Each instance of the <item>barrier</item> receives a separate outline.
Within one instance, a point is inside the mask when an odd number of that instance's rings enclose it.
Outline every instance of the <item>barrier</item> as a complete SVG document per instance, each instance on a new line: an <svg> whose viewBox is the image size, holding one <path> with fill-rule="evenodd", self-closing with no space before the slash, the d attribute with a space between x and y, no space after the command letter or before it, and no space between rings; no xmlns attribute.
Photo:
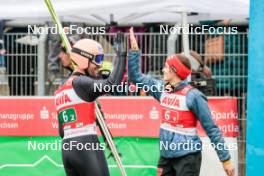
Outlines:
<svg viewBox="0 0 264 176"><path fill-rule="evenodd" d="M1 105L0 110L0 140L2 141L0 147L0 171L6 175L13 175L18 172L27 175L44 175L60 175L63 173L62 164L60 157L60 147L61 141L58 137L57 127L58 127L53 97L34 97L6 98L2 97L0 100ZM148 97L129 97L105 97L98 99L101 103L108 124L115 138L119 150L122 154L122 160L129 175L142 175L147 176L155 175L159 153L158 132L160 120L159 118L160 112L159 104L152 98ZM237 102L237 98L225 97L222 98L212 97L209 100L209 105L214 119L224 135L228 145L237 145L238 127ZM215 152L209 148L205 148L203 152L203 161L200 175L205 176L222 176L224 172ZM112 158L108 160L111 175L118 175L119 172ZM238 155L237 150L231 150L232 159L236 167L236 173L238 173ZM205 136L201 128L199 132L205 145L209 144L208 137Z"/></svg>

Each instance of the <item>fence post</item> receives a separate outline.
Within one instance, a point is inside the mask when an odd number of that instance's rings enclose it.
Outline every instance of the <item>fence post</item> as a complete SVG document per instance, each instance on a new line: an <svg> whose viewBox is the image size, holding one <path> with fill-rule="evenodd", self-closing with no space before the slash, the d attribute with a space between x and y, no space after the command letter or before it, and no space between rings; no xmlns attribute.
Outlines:
<svg viewBox="0 0 264 176"><path fill-rule="evenodd" d="M167 41L167 56L174 54L176 51L176 41L178 38L178 34L176 31L175 33L171 33L168 38ZM177 31L181 25L180 23L176 23L174 26L175 30Z"/></svg>
<svg viewBox="0 0 264 176"><path fill-rule="evenodd" d="M199 65L198 61L191 57L190 56L189 51L190 53L189 38L189 33L185 33L188 32L189 32L189 25L187 19L187 12L183 12L181 13L182 17L182 27L188 29L187 31L183 30L182 33L182 44L183 48L182 48L185 55L189 57L192 69L196 70L198 69L200 64Z"/></svg>
<svg viewBox="0 0 264 176"><path fill-rule="evenodd" d="M44 96L45 94L45 70L46 52L46 48L47 34L43 33L44 34L41 34L39 38L38 49L38 81L38 95L40 96Z"/></svg>

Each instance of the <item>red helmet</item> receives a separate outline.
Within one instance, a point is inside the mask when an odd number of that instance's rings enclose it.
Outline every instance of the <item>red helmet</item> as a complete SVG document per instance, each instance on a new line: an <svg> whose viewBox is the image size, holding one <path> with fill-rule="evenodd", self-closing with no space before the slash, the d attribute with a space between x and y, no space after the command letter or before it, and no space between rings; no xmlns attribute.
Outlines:
<svg viewBox="0 0 264 176"><path fill-rule="evenodd" d="M101 66L102 62L104 58L103 48L102 48L101 44L94 40L90 39L81 39L74 44L70 54L71 59L75 62L80 69L87 69L89 65L89 61L99 66Z"/></svg>

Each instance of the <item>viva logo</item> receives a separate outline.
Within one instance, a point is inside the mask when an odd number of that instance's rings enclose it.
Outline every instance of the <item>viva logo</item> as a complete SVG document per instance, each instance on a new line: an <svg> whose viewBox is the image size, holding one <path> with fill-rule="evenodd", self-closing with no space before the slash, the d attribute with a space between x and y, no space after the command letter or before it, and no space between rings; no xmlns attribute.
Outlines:
<svg viewBox="0 0 264 176"><path fill-rule="evenodd" d="M178 96L165 96L162 101L161 103L164 105L175 107L179 107L180 105L180 100L176 97Z"/></svg>
<svg viewBox="0 0 264 176"><path fill-rule="evenodd" d="M60 106L60 105L72 102L68 95L64 93L63 92L60 96L56 97L55 101L56 105L56 106Z"/></svg>

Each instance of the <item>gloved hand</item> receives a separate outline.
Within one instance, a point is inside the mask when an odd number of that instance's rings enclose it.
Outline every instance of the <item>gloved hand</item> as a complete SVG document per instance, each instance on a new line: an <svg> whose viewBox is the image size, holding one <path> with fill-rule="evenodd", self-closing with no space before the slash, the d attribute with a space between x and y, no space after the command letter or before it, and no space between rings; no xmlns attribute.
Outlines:
<svg viewBox="0 0 264 176"><path fill-rule="evenodd" d="M223 164L224 169L227 175L228 176L234 176L235 174L235 169L234 168L231 160L226 160L228 161L224 161Z"/></svg>
<svg viewBox="0 0 264 176"><path fill-rule="evenodd" d="M126 56L126 48L124 40L125 40L124 37L124 33L120 32L118 32L116 37L114 41L114 45L113 47L115 51L118 56Z"/></svg>

